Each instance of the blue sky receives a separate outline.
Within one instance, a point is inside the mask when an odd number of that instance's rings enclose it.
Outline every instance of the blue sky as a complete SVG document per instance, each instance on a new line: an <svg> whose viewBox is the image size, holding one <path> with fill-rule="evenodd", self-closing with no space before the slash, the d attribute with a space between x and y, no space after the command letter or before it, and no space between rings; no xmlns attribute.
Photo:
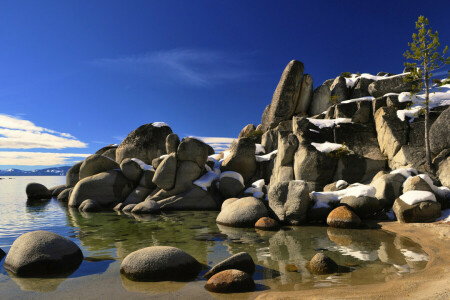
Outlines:
<svg viewBox="0 0 450 300"><path fill-rule="evenodd" d="M247 123L259 124L264 107L269 103L284 67L293 58L305 63L305 72L312 75L315 87L343 72L365 72L374 74L380 71L399 73L403 70L403 54L414 30L414 22L420 14L428 17L432 27L440 32L441 45L450 44L449 1L430 1L424 6L422 1L161 1L0 1L0 169L15 167L26 169L42 168L53 165L68 165L110 143L118 143L132 130L145 123L164 121L180 136L223 137L234 138Z"/></svg>

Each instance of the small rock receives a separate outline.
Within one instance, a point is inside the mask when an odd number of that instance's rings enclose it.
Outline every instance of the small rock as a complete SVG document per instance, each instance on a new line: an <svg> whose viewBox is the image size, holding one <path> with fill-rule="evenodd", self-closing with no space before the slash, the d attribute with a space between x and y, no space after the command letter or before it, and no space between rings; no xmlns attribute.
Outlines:
<svg viewBox="0 0 450 300"><path fill-rule="evenodd" d="M327 218L327 224L332 227L341 228L356 228L360 226L361 220L358 215L357 215L351 210L345 206L340 206L331 211Z"/></svg>
<svg viewBox="0 0 450 300"><path fill-rule="evenodd" d="M219 293L247 292L255 291L255 284L253 280L250 275L246 273L239 270L232 269L230 270L226 270L216 274L209 279L204 287L209 291Z"/></svg>
<svg viewBox="0 0 450 300"><path fill-rule="evenodd" d="M292 272L299 272L299 268L295 265L291 264L287 264L289 265L286 265L285 269L287 270L285 271Z"/></svg>
<svg viewBox="0 0 450 300"><path fill-rule="evenodd" d="M162 281L166 280L175 281L190 279L195 277L200 271L202 267L200 263L190 255L178 248L166 246L152 246L135 251L126 256L121 264L120 271L124 275L131 280L136 281Z"/></svg>
<svg viewBox="0 0 450 300"><path fill-rule="evenodd" d="M214 275L222 271L232 269L236 269L245 272L252 275L255 271L255 265L253 260L250 255L246 252L241 252L230 257L219 263L209 270L203 277L209 279Z"/></svg>
<svg viewBox="0 0 450 300"><path fill-rule="evenodd" d="M257 229L270 231L274 230L278 230L280 227L277 221L269 217L261 217L255 224L255 228Z"/></svg>
<svg viewBox="0 0 450 300"><path fill-rule="evenodd" d="M146 200L136 205L131 211L132 213L139 214L146 214L159 213L160 209L160 205L156 202L152 200L148 199L146 199Z"/></svg>
<svg viewBox="0 0 450 300"><path fill-rule="evenodd" d="M337 272L338 270L338 265L330 258L324 254L322 253L317 253L311 260L308 265L308 268L312 273L320 275L327 274L332 274Z"/></svg>
<svg viewBox="0 0 450 300"><path fill-rule="evenodd" d="M43 185L39 183L29 183L26 187L26 193L29 201L30 200L52 199L52 193Z"/></svg>

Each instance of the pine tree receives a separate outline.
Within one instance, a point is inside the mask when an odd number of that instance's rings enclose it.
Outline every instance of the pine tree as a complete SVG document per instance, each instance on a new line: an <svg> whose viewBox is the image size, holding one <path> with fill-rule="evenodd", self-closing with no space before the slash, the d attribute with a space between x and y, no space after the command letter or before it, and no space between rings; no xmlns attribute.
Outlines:
<svg viewBox="0 0 450 300"><path fill-rule="evenodd" d="M419 16L416 25L417 33L413 33L412 37L413 41L408 43L409 49L404 53L404 57L408 60L413 60L404 64L410 72L406 80L418 82L418 84L413 86L411 92L411 96L421 91L425 92L424 110L425 118L425 146L426 160L429 172L435 174L435 169L432 163L431 158L429 135L430 125L429 114L430 110L429 106L430 86L430 81L433 75L433 71L437 70L450 63L450 58L445 56L449 46L446 46L441 54L437 50L440 46L438 33L436 30L434 33L429 25L428 19L423 16Z"/></svg>

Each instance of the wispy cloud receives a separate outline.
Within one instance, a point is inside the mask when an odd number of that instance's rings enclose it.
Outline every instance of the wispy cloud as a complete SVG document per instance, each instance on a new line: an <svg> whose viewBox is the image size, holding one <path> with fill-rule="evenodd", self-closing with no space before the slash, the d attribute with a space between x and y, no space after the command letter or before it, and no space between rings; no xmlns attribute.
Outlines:
<svg viewBox="0 0 450 300"><path fill-rule="evenodd" d="M82 160L91 154L60 153L55 153L33 152L12 152L0 151L0 165L42 166L60 165L67 164L69 165Z"/></svg>
<svg viewBox="0 0 450 300"><path fill-rule="evenodd" d="M235 140L235 138L221 137L201 137L195 136L195 138L199 139L208 144L218 153L223 151L229 148L230 144Z"/></svg>
<svg viewBox="0 0 450 300"><path fill-rule="evenodd" d="M151 76L160 79L163 77L166 79L180 81L190 85L199 86L205 86L219 84L225 82L241 80L253 80L259 77L262 73L255 70L250 64L248 55L244 54L234 54L208 50L190 49L171 49L173 50L160 51L130 56L126 56L117 58L104 58L93 61L93 65L127 71L132 71L147 76Z"/></svg>
<svg viewBox="0 0 450 300"><path fill-rule="evenodd" d="M21 119L21 118L4 114L0 114L0 148L17 149L31 149L36 148L53 149L76 148L86 148L87 144L78 140L75 137L68 133L62 133L49 129L37 126L30 121Z"/></svg>

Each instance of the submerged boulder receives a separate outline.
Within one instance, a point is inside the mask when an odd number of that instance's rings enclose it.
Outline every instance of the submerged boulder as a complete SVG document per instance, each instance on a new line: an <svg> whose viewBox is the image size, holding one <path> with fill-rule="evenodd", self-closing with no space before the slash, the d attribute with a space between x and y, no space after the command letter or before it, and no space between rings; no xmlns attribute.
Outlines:
<svg viewBox="0 0 450 300"><path fill-rule="evenodd" d="M206 283L205 288L209 291L219 293L229 293L246 292L250 292L255 290L255 283L250 275L242 271L234 269L225 270L218 273L211 277Z"/></svg>
<svg viewBox="0 0 450 300"><path fill-rule="evenodd" d="M168 124L156 122L155 123L142 125L130 133L122 142L118 147L116 151L116 162L120 164L125 158L138 158L147 164L151 164L153 159L166 153L166 138L172 131Z"/></svg>
<svg viewBox="0 0 450 300"><path fill-rule="evenodd" d="M39 183L29 183L26 187L26 192L28 200L38 200L51 199L52 197L52 193L43 185Z"/></svg>
<svg viewBox="0 0 450 300"><path fill-rule="evenodd" d="M58 195L57 200L60 201L64 202L68 202L70 195L73 189L74 188L68 188L64 190Z"/></svg>
<svg viewBox="0 0 450 300"><path fill-rule="evenodd" d="M102 210L102 207L95 201L91 199L85 199L80 205L78 209L80 210L78 211L89 212L97 212Z"/></svg>
<svg viewBox="0 0 450 300"><path fill-rule="evenodd" d="M314 274L322 275L327 274L332 274L337 272L338 270L338 265L330 258L324 254L322 253L317 253L311 260L308 265L308 269Z"/></svg>
<svg viewBox="0 0 450 300"><path fill-rule="evenodd" d="M80 265L83 259L83 255L80 249L75 243L68 239L52 232L42 230L25 233L15 240L5 260L4 265L5 269L10 271L20 277L29 277L50 275L63 274L74 270Z"/></svg>
<svg viewBox="0 0 450 300"><path fill-rule="evenodd" d="M230 269L235 269L240 270L249 274L253 274L255 271L255 265L251 256L246 252L240 252L220 262L208 271L203 277L209 279L214 275L222 271Z"/></svg>
<svg viewBox="0 0 450 300"><path fill-rule="evenodd" d="M120 271L124 275L131 280L136 281L162 281L166 280L175 281L190 279L194 278L200 271L202 267L198 261L190 255L182 250L174 247L164 246L152 246L135 251L126 256L121 264Z"/></svg>
<svg viewBox="0 0 450 300"><path fill-rule="evenodd" d="M264 204L259 199L252 197L247 197L243 198L232 198L225 201L222 205L222 209L217 217L216 221L218 224L225 225L233 227L253 227L257 220L263 217L267 216L267 210Z"/></svg>

